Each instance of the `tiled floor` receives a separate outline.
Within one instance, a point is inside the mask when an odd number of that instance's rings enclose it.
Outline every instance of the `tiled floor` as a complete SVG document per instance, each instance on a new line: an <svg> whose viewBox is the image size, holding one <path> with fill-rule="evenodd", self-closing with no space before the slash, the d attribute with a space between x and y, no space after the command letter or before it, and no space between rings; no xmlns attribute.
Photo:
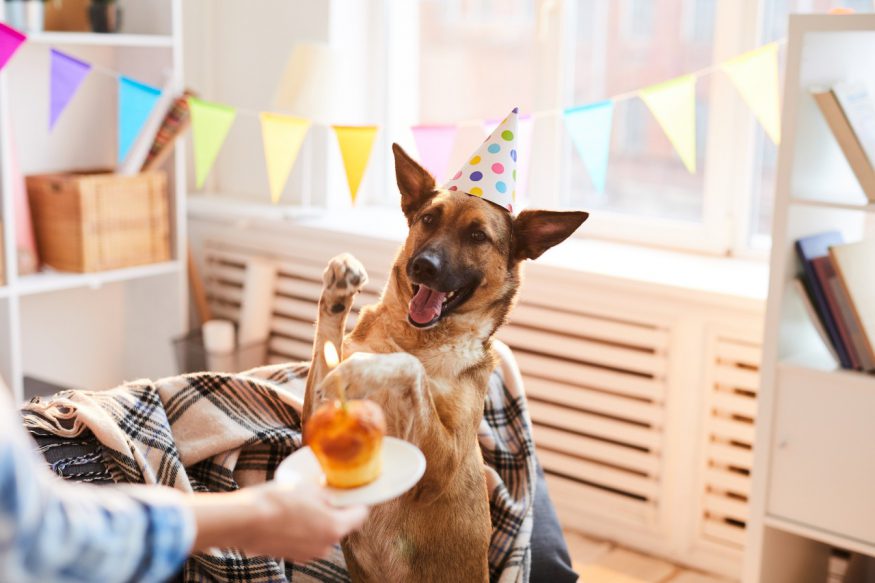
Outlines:
<svg viewBox="0 0 875 583"><path fill-rule="evenodd" d="M591 539L574 532L567 531L565 535L575 569L581 576L580 583L731 583L730 581L687 569L663 560L631 551L607 542Z"/></svg>

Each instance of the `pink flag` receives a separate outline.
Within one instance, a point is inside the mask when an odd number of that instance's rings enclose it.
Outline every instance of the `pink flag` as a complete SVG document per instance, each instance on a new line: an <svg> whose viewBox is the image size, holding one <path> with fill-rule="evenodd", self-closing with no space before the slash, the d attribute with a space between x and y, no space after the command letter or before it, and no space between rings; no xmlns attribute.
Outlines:
<svg viewBox="0 0 875 583"><path fill-rule="evenodd" d="M422 125L411 127L419 154L419 159L422 164L435 178L439 184L448 177L447 173L458 127L449 125Z"/></svg>
<svg viewBox="0 0 875 583"><path fill-rule="evenodd" d="M25 179L22 174L18 156L17 144L12 127L9 127L4 146L8 147L11 173L11 179L18 263L18 275L26 275L36 272L39 267L39 263L32 222L31 211L27 194Z"/></svg>
<svg viewBox="0 0 875 583"><path fill-rule="evenodd" d="M1 71L9 60L25 40L26 36L22 33L0 22L0 69Z"/></svg>

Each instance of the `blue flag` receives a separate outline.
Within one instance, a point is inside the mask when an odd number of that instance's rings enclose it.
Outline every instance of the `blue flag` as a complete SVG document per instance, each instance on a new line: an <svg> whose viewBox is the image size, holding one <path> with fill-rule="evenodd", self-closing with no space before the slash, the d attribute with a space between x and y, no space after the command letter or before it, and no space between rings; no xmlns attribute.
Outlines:
<svg viewBox="0 0 875 583"><path fill-rule="evenodd" d="M143 127L161 94L161 90L123 76L119 78L118 95L118 162L124 161L130 149Z"/></svg>
<svg viewBox="0 0 875 583"><path fill-rule="evenodd" d="M564 115L565 122L576 148L585 165L596 191L603 194L605 190L608 164L610 149L614 103L610 99L590 104L565 110Z"/></svg>

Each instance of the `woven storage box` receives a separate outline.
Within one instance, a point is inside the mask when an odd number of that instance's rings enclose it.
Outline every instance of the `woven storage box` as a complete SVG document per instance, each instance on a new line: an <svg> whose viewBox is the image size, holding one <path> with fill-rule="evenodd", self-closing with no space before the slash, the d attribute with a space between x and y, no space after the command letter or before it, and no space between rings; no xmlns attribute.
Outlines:
<svg viewBox="0 0 875 583"><path fill-rule="evenodd" d="M27 186L39 255L43 263L58 270L80 272L92 272L170 260L170 222L166 175L162 172L149 172L130 176L98 173L37 175L27 177Z"/></svg>

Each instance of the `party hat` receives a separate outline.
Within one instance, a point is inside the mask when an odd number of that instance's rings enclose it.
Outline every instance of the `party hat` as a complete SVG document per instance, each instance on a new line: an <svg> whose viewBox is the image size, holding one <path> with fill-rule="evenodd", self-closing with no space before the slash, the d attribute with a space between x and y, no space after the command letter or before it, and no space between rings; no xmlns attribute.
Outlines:
<svg viewBox="0 0 875 583"><path fill-rule="evenodd" d="M486 199L512 212L516 185L518 114L518 107L511 112L479 147L465 165L443 186L449 190L463 192Z"/></svg>

